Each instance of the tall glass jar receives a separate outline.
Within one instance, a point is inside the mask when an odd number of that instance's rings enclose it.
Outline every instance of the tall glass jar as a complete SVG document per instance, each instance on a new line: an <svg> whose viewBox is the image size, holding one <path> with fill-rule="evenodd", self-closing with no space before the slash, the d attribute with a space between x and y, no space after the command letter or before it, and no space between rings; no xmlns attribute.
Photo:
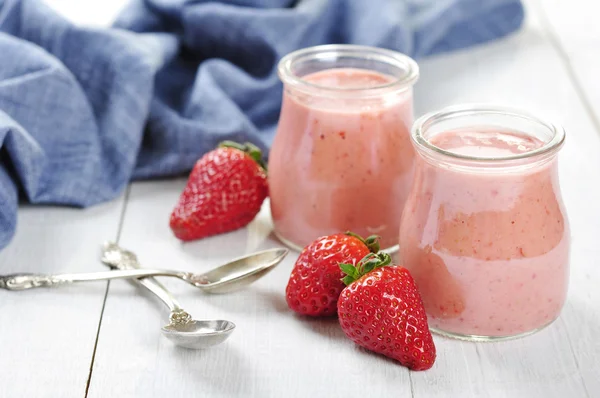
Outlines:
<svg viewBox="0 0 600 398"><path fill-rule="evenodd" d="M279 75L284 85L283 102L277 131L269 157L269 183L272 215L276 234L287 245L298 250L321 236L350 230L364 236L374 234L380 235L381 247L391 251L397 247L400 216L412 181L414 153L410 140L410 127L413 121L413 107L412 88L418 77L418 66L411 58L396 52L379 48L351 45L324 45L300 50L283 57L278 66Z"/></svg>
<svg viewBox="0 0 600 398"><path fill-rule="evenodd" d="M564 142L565 133L563 129L523 112L497 107L475 105L450 108L423 116L414 123L411 136L418 154L414 183L403 214L400 232L400 251L403 265L410 270L420 290L432 330L450 337L481 341L511 338L530 334L549 324L558 317L565 301L568 287L570 238L567 218L561 197L557 171L557 154Z"/></svg>

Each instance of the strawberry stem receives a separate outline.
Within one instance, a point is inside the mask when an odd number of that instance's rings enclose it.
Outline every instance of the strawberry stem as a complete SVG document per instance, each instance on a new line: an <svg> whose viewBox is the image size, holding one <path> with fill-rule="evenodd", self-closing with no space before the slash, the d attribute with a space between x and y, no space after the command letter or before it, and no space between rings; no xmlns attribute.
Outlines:
<svg viewBox="0 0 600 398"><path fill-rule="evenodd" d="M361 236L350 231L346 231L345 233L346 235L354 237L358 239L366 245L372 253L376 253L378 252L380 248L379 241L380 237L376 235L372 235L368 237L365 239L361 237Z"/></svg>
<svg viewBox="0 0 600 398"><path fill-rule="evenodd" d="M341 270L346 276L341 280L345 285L349 285L375 269L389 265L391 262L391 256L386 253L382 252L380 253L369 253L362 259L359 262L356 266L344 263L339 264Z"/></svg>
<svg viewBox="0 0 600 398"><path fill-rule="evenodd" d="M262 156L262 152L259 147L249 142L242 144L232 141L227 140L220 143L217 147L225 147L237 149L249 155L260 166L266 171L267 167L265 162Z"/></svg>

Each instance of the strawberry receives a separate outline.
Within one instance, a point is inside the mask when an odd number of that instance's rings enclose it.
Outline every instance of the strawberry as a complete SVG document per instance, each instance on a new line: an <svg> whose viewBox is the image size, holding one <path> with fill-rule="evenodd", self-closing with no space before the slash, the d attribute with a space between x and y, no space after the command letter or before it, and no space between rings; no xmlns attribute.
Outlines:
<svg viewBox="0 0 600 398"><path fill-rule="evenodd" d="M189 241L235 230L244 226L254 219L268 193L266 172L259 148L249 143L242 145L226 140L216 149L206 154L196 162L177 204L170 217L170 226L175 236L184 241Z"/></svg>
<svg viewBox="0 0 600 398"><path fill-rule="evenodd" d="M330 316L336 314L338 298L345 286L340 279L344 276L339 267L339 263L347 263L356 264L370 252L377 252L379 248L378 237L373 235L365 240L350 232L321 237L304 248L294 266L286 290L286 298L289 308L302 315L315 316Z"/></svg>
<svg viewBox="0 0 600 398"><path fill-rule="evenodd" d="M436 356L436 349L429 328L422 300L412 277L407 269L399 266L385 266L392 261L388 254L368 254L356 267L350 264L340 264L340 268L347 274L343 281L348 285L341 294L338 303L339 322L345 334L358 345L396 360L412 370L425 370L432 367Z"/></svg>

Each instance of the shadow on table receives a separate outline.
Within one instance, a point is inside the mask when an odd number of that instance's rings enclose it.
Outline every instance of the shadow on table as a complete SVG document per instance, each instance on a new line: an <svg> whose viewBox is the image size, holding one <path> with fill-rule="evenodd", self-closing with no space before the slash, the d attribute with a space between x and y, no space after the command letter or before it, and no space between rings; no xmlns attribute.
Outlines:
<svg viewBox="0 0 600 398"><path fill-rule="evenodd" d="M313 333L323 336L324 338L337 339L347 339L339 324L337 316L326 318L314 318L297 315L295 317L298 324Z"/></svg>
<svg viewBox="0 0 600 398"><path fill-rule="evenodd" d="M224 295L205 295L200 292L191 292L194 296L188 296L188 302L195 300L201 301L204 306L208 305L217 308L230 314L246 314L250 311L259 313L268 312L274 312L278 314L284 314L290 311L287 306L283 292L259 286L252 286L246 289ZM185 295L180 296L185 298ZM248 306L251 305L251 310Z"/></svg>
<svg viewBox="0 0 600 398"><path fill-rule="evenodd" d="M365 356L365 360L373 360L386 362L393 366L398 366L398 362L381 354L375 353L364 348L355 343L347 337L340 327L337 316L326 318L311 318L296 316L298 322L306 329L313 333L320 335L325 339L329 339L341 342L345 342L358 353Z"/></svg>

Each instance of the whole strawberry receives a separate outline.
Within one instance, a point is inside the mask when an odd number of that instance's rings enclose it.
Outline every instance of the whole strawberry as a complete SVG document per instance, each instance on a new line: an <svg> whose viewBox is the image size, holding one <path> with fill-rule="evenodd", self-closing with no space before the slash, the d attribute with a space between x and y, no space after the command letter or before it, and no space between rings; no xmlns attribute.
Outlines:
<svg viewBox="0 0 600 398"><path fill-rule="evenodd" d="M372 236L364 240L359 236L348 232L344 234L338 234L322 237L313 242L304 248L294 266L286 290L286 300L290 309L302 315L315 316L330 316L336 314L338 297L345 287L341 280L344 275L340 269L339 264L344 263L356 264L369 253L379 251L378 236Z"/></svg>
<svg viewBox="0 0 600 398"><path fill-rule="evenodd" d="M244 226L254 219L268 193L266 173L259 148L249 143L242 145L226 140L216 149L206 154L196 162L177 204L170 217L170 226L175 236L184 241L189 241L235 230Z"/></svg>
<svg viewBox="0 0 600 398"><path fill-rule="evenodd" d="M356 267L350 264L339 265L347 275L344 280L348 285L341 294L338 303L339 322L345 334L358 345L396 360L412 370L425 370L432 367L436 357L436 349L429 329L426 315L421 298L413 279L407 269L399 266L385 266L392 261L388 254L368 254Z"/></svg>

